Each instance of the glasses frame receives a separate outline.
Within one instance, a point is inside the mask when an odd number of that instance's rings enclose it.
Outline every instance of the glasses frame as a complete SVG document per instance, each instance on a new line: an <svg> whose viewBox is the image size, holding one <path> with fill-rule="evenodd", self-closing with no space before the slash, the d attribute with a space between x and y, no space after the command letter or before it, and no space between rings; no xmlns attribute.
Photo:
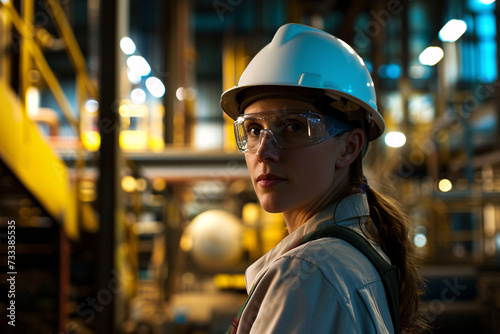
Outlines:
<svg viewBox="0 0 500 334"><path fill-rule="evenodd" d="M244 153L256 153L262 144L263 138L266 133L270 138L274 146L280 149L289 149L300 148L319 144L333 137L338 136L355 128L332 117L315 111L299 110L278 110L276 111L269 111L257 113L244 114L240 114L234 123L234 129L236 141L239 150ZM317 123L321 123L325 125L325 130L323 135L309 140L299 145L294 145L290 146L284 145L277 139L273 130L265 128L260 129L258 144L254 148L250 149L248 147L248 135L244 127L244 123L248 118L261 119L265 119L272 115L278 120L285 118L292 114L304 116L308 118L307 124L309 125L309 118L313 117L319 120ZM275 129L274 132L280 132ZM281 123L286 124L286 122Z"/></svg>

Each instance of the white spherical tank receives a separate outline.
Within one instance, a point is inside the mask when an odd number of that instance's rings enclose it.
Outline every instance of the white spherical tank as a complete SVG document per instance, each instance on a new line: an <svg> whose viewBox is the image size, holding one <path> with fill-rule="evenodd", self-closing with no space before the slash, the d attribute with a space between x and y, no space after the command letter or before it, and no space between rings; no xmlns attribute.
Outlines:
<svg viewBox="0 0 500 334"><path fill-rule="evenodd" d="M236 216L224 210L210 210L202 213L195 217L187 228L185 237L191 240L191 254L195 262L200 265L211 266L218 266L231 265L236 263L240 260L243 249L242 241L243 233L241 220Z"/></svg>

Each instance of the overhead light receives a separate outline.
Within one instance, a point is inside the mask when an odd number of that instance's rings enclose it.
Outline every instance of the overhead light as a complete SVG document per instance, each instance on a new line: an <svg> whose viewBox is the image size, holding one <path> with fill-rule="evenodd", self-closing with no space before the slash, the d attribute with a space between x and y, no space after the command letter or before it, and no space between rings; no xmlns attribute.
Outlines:
<svg viewBox="0 0 500 334"><path fill-rule="evenodd" d="M81 134L81 140L84 147L88 150L92 152L94 152L98 150L100 146L101 141L99 132L92 130L88 131L83 131Z"/></svg>
<svg viewBox="0 0 500 334"><path fill-rule="evenodd" d="M440 191L445 192L449 192L452 188L452 184L450 180L446 179L443 179L439 181L438 187Z"/></svg>
<svg viewBox="0 0 500 334"><path fill-rule="evenodd" d="M130 95L131 99L131 101L135 104L141 104L145 102L146 100L146 95L145 91L139 88L136 88L132 90Z"/></svg>
<svg viewBox="0 0 500 334"><path fill-rule="evenodd" d="M460 38L464 34L467 29L467 25L464 20L453 19L448 21L439 32L439 37L441 41L446 42L454 42Z"/></svg>
<svg viewBox="0 0 500 334"><path fill-rule="evenodd" d="M130 55L136 52L136 46L132 39L129 37L123 37L120 41L120 47L123 53L127 55Z"/></svg>
<svg viewBox="0 0 500 334"><path fill-rule="evenodd" d="M155 178L152 183L153 189L159 192L162 191L166 188L166 182L161 178Z"/></svg>
<svg viewBox="0 0 500 334"><path fill-rule="evenodd" d="M435 46L430 46L425 49L419 56L419 60L421 64L426 65L433 66L436 64L443 58L444 54L443 50L439 47Z"/></svg>
<svg viewBox="0 0 500 334"><path fill-rule="evenodd" d="M396 148L400 147L404 145L406 141L406 137L403 133L399 132L388 132L385 137L385 141L386 145L392 147Z"/></svg>
<svg viewBox="0 0 500 334"><path fill-rule="evenodd" d="M139 130L121 130L119 140L120 146L123 150L130 151L145 150L148 146L148 132ZM134 179L134 190L136 189L137 185L136 181ZM131 187L131 181L128 181L130 185L129 190ZM122 188L124 188L123 183L122 184Z"/></svg>
<svg viewBox="0 0 500 334"><path fill-rule="evenodd" d="M416 234L414 238L414 243L417 247L421 248L425 246L427 242L427 239L425 235L421 233L417 234Z"/></svg>
<svg viewBox="0 0 500 334"><path fill-rule="evenodd" d="M143 178L138 178L136 181L136 190L140 192L143 192L147 187L147 181Z"/></svg>
<svg viewBox="0 0 500 334"><path fill-rule="evenodd" d="M137 189L136 188L137 182L135 178L131 176L124 176L121 181L121 185L123 190L127 192L132 192Z"/></svg>
<svg viewBox="0 0 500 334"><path fill-rule="evenodd" d="M129 56L127 60L127 65L132 73L133 75L142 76L146 76L150 74L151 72L151 68L147 61L144 57L140 56Z"/></svg>
<svg viewBox="0 0 500 334"><path fill-rule="evenodd" d="M129 81L133 84L139 84L141 82L142 76L134 72L129 69L127 70L127 74Z"/></svg>
<svg viewBox="0 0 500 334"><path fill-rule="evenodd" d="M493 3L494 2L496 1L494 0L479 0L480 3L485 5L489 5Z"/></svg>
<svg viewBox="0 0 500 334"><path fill-rule="evenodd" d="M182 87L179 87L176 91L176 96L179 101L188 100L193 100L195 99L197 94L195 89L191 87L186 88Z"/></svg>
<svg viewBox="0 0 500 334"><path fill-rule="evenodd" d="M120 104L119 109L119 113L121 117L143 117L147 116L148 112L148 109L146 105L142 104L139 104L129 103L132 102L127 100Z"/></svg>
<svg viewBox="0 0 500 334"><path fill-rule="evenodd" d="M179 87L176 91L176 96L179 101L183 101L185 96L185 91L184 87Z"/></svg>
<svg viewBox="0 0 500 334"><path fill-rule="evenodd" d="M85 109L90 113L94 113L98 111L99 105L98 101L92 99L85 101Z"/></svg>
<svg viewBox="0 0 500 334"><path fill-rule="evenodd" d="M145 83L148 90L153 96L157 98L161 98L165 93L165 87L161 80L155 77L149 77L146 81Z"/></svg>
<svg viewBox="0 0 500 334"><path fill-rule="evenodd" d="M39 112L40 102L40 92L36 87L32 86L27 89L26 94L26 107L28 115L32 117L36 116Z"/></svg>

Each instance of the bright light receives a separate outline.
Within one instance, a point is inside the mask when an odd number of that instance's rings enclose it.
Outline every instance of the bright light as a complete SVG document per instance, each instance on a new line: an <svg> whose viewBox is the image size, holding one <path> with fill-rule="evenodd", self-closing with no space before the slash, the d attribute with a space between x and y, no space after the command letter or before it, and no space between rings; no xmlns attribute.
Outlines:
<svg viewBox="0 0 500 334"><path fill-rule="evenodd" d="M146 81L145 83L147 88L152 95L157 98L161 98L165 93L165 87L161 80L155 77L149 77Z"/></svg>
<svg viewBox="0 0 500 334"><path fill-rule="evenodd" d="M39 90L35 87L32 86L27 89L26 94L26 106L27 112L30 117L34 117L39 113L40 103L40 94Z"/></svg>
<svg viewBox="0 0 500 334"><path fill-rule="evenodd" d="M86 149L92 152L94 152L98 150L100 146L101 141L99 132L95 131L83 131L81 135L82 144L83 144Z"/></svg>
<svg viewBox="0 0 500 334"><path fill-rule="evenodd" d="M139 178L135 181L137 181L136 186L136 190L140 192L143 192L147 187L147 181L143 178Z"/></svg>
<svg viewBox="0 0 500 334"><path fill-rule="evenodd" d="M433 66L436 64L443 58L444 54L443 50L440 47L432 46L427 48L419 55L419 60L421 64L426 65Z"/></svg>
<svg viewBox="0 0 500 334"><path fill-rule="evenodd" d="M479 0L480 3L485 5L489 5L493 3L494 2L496 1L494 0Z"/></svg>
<svg viewBox="0 0 500 334"><path fill-rule="evenodd" d="M176 96L179 101L183 101L184 99L185 93L185 89L183 87L179 87L176 91Z"/></svg>
<svg viewBox="0 0 500 334"><path fill-rule="evenodd" d="M148 132L144 131L136 130L121 130L119 140L120 146L123 150L130 151L145 150L148 146ZM134 179L134 189L136 189L136 183Z"/></svg>
<svg viewBox="0 0 500 334"><path fill-rule="evenodd" d="M150 74L151 70L151 68L146 59L141 56L129 56L127 60L127 65L132 73L133 75L140 76L146 76Z"/></svg>
<svg viewBox="0 0 500 334"><path fill-rule="evenodd" d="M152 183L153 189L159 192L164 190L166 187L166 183L163 179L159 178L155 178Z"/></svg>
<svg viewBox="0 0 500 334"><path fill-rule="evenodd" d="M448 21L439 32L439 37L441 41L446 42L454 42L460 38L465 32L467 30L467 26L465 22L462 20L453 19L449 21Z"/></svg>
<svg viewBox="0 0 500 334"><path fill-rule="evenodd" d="M128 78L130 82L131 83L135 85L135 84L139 84L141 82L142 76L138 75L130 70L131 69L128 69L127 74Z"/></svg>
<svg viewBox="0 0 500 334"><path fill-rule="evenodd" d="M133 192L136 188L137 183L135 178L131 176L126 176L122 178L121 183L122 189L127 192Z"/></svg>
<svg viewBox="0 0 500 334"><path fill-rule="evenodd" d="M87 100L85 104L85 109L90 113L94 113L98 111L99 105L98 101L91 99L92 100Z"/></svg>
<svg viewBox="0 0 500 334"><path fill-rule="evenodd" d="M390 132L385 135L385 141L386 145L392 147L396 148L400 147L404 145L406 141L406 138L404 134L400 132Z"/></svg>
<svg viewBox="0 0 500 334"><path fill-rule="evenodd" d="M427 242L426 236L423 234L416 234L414 238L414 242L417 247L421 248L425 246Z"/></svg>
<svg viewBox="0 0 500 334"><path fill-rule="evenodd" d="M120 41L120 47L124 54L129 55L133 54L136 50L136 46L132 39L128 37L123 37Z"/></svg>
<svg viewBox="0 0 500 334"><path fill-rule="evenodd" d="M179 87L176 91L176 96L179 101L181 101L185 99L190 100L192 100L196 98L196 91L194 88L190 87L189 88Z"/></svg>
<svg viewBox="0 0 500 334"><path fill-rule="evenodd" d="M147 116L148 112L148 109L146 105L142 104L135 104L124 102L126 103L122 103L119 107L119 112L120 116L125 117L143 117Z"/></svg>
<svg viewBox="0 0 500 334"><path fill-rule="evenodd" d="M442 179L441 181L440 179L438 186L439 190L443 192L447 192L451 190L452 188L452 184L450 180L446 179Z"/></svg>
<svg viewBox="0 0 500 334"><path fill-rule="evenodd" d="M146 95L145 91L139 88L136 88L132 90L130 95L131 99L131 101L135 104L143 104L146 100Z"/></svg>

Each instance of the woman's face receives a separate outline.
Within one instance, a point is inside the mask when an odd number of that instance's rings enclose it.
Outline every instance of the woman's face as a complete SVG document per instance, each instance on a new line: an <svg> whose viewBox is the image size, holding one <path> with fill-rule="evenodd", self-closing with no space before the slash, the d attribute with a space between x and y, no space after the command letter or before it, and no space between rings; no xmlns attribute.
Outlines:
<svg viewBox="0 0 500 334"><path fill-rule="evenodd" d="M348 179L348 168L339 162L348 149L345 138L350 138L353 131L331 138L321 143L301 148L281 149L275 146L269 136L264 136L261 145L255 153L245 153L246 161L256 193L263 208L269 212L286 212L298 214L310 213L314 214L328 205L337 194L338 190ZM282 98L269 98L256 101L245 109L244 114L284 110L318 111L310 103Z"/></svg>

